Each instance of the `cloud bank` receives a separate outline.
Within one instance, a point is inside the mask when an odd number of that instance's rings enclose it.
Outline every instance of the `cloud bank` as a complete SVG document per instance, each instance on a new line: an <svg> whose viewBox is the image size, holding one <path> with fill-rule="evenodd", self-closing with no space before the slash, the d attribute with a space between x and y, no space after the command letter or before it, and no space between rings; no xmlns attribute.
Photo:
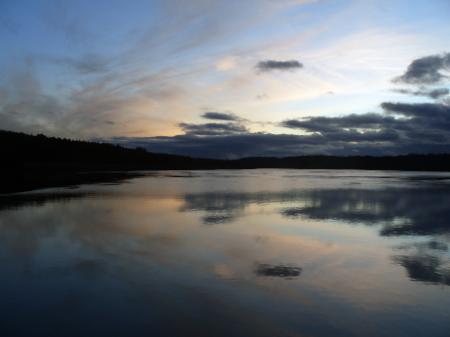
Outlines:
<svg viewBox="0 0 450 337"><path fill-rule="evenodd" d="M244 126L233 123L214 123L198 124L180 123L179 125L184 131L188 135L212 136L221 135L225 135L238 134L243 133L248 131Z"/></svg>
<svg viewBox="0 0 450 337"><path fill-rule="evenodd" d="M219 158L236 158L250 156L286 156L320 154L331 155L390 155L414 153L439 153L450 152L450 107L444 104L433 103L413 104L385 102L381 105L383 113L352 114L339 117L314 117L286 120L280 123L283 127L303 132L303 134L277 134L249 132L246 128L233 123L215 124L183 125L185 134L172 137L159 137L135 138L117 137L108 141L130 147L143 147L152 152L162 152L200 157Z"/></svg>

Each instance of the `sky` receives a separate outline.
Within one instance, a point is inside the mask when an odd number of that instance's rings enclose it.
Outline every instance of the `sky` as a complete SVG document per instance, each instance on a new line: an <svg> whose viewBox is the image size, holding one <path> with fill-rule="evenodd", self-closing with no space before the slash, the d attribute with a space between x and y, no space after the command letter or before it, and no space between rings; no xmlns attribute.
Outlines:
<svg viewBox="0 0 450 337"><path fill-rule="evenodd" d="M0 5L0 41L3 47L0 56L0 129L70 138L111 142L130 147L142 147L152 151L213 158L236 158L246 156L278 156L312 154L352 155L365 154L373 155L450 152L450 50L448 40L449 33L450 1L446 0L173 0L20 0L1 0Z"/></svg>

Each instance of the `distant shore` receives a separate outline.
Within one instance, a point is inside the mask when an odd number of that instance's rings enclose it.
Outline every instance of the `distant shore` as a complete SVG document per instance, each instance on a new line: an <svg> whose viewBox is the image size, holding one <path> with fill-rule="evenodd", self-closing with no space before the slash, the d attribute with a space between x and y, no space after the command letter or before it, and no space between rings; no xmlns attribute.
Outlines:
<svg viewBox="0 0 450 337"><path fill-rule="evenodd" d="M168 154L150 153L141 148L133 149L124 148L116 145L72 140L48 137L41 135L34 136L8 131L0 131L0 151L2 159L0 185L0 193L20 192L42 188L115 181L142 175L139 171L152 170L200 170L278 168L301 169L323 169L340 170L345 169L368 170L425 171L450 171L450 154L413 154L398 156L350 156L344 157L323 155L286 157L282 158L272 157L257 157L228 160L195 158Z"/></svg>

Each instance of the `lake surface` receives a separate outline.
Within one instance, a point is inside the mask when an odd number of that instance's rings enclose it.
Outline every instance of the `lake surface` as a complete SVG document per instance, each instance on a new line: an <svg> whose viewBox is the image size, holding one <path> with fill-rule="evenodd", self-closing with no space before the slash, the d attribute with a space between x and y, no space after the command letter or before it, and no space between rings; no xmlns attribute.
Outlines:
<svg viewBox="0 0 450 337"><path fill-rule="evenodd" d="M177 171L156 172L118 184L85 185L75 188L49 189L0 197L0 336L8 337L122 336L338 336L449 337L450 331L450 174L367 171L285 170Z"/></svg>

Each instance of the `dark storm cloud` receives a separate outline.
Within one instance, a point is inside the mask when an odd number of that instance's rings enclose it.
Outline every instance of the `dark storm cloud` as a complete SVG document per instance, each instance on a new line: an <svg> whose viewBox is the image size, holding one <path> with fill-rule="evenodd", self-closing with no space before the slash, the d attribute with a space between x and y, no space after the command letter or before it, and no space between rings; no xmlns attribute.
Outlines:
<svg viewBox="0 0 450 337"><path fill-rule="evenodd" d="M392 140L396 139L395 134L399 140L408 141L417 141L432 140L436 142L445 142L449 139L450 121L450 106L444 104L430 103L420 103L412 104L387 102L380 105L384 110L384 114L370 113L358 115L354 114L340 117L314 117L297 120L287 120L282 122L282 126L289 128L300 129L309 132L319 133L325 136L332 136L336 138L352 134L359 134L361 139L370 140L369 136L374 134L383 135L392 135Z"/></svg>
<svg viewBox="0 0 450 337"><path fill-rule="evenodd" d="M242 133L244 134L207 136L201 137L194 135L188 134L171 137L128 138L114 138L110 140L111 142L131 147L141 146L150 151L189 155L197 157L222 158L234 158L246 156L269 155L279 155L299 153L302 147L307 146L308 142L313 143L311 139L306 139L293 135L279 135L256 133ZM321 150L316 148L317 151Z"/></svg>
<svg viewBox="0 0 450 337"><path fill-rule="evenodd" d="M398 138L397 133L389 128L381 127L395 124L396 120L392 117L387 117L377 114L367 113L369 114L359 115L354 114L346 116L333 118L325 117L313 117L300 120L286 120L281 123L282 126L293 129L300 129L322 135L329 141L338 141L355 142L392 141ZM357 129L364 129L364 132Z"/></svg>
<svg viewBox="0 0 450 337"><path fill-rule="evenodd" d="M434 123L433 121L439 120L445 124L439 127L445 127L450 121L450 106L444 104L428 103L416 103L412 104L404 103L393 103L387 102L381 104L382 108L389 113L398 114L408 117L419 118L421 119L421 121L427 124Z"/></svg>
<svg viewBox="0 0 450 337"><path fill-rule="evenodd" d="M364 136L360 135L356 141L354 136L349 139L334 140L330 137L326 137L319 135L305 136L282 134L246 133L242 134L218 136L207 136L183 135L171 137L125 138L112 138L107 141L133 148L138 146L145 148L149 151L154 152L188 155L196 157L219 158L236 158L252 156L287 156L320 154L337 155L377 155L416 152L424 153L431 152L439 153L449 151L450 146L437 144L425 145L420 143L394 145L392 140L383 143L380 137L363 140Z"/></svg>
<svg viewBox="0 0 450 337"><path fill-rule="evenodd" d="M298 69L303 68L303 64L296 60L279 61L275 60L267 60L263 61L259 61L256 67L259 71L267 72L265 71L279 70L281 71L294 70Z"/></svg>
<svg viewBox="0 0 450 337"><path fill-rule="evenodd" d="M213 120L232 121L237 121L240 119L239 117L235 115L230 113L212 112L205 112L202 116L203 118Z"/></svg>
<svg viewBox="0 0 450 337"><path fill-rule="evenodd" d="M450 90L446 88L435 88L437 89L427 90L415 90L417 91L406 89L397 89L393 91L403 94L407 94L415 96L421 96L428 97L434 99L438 99L444 96L447 96L450 92Z"/></svg>
<svg viewBox="0 0 450 337"><path fill-rule="evenodd" d="M408 67L404 74L394 79L394 82L400 82L410 84L432 84L440 82L443 79L449 77L442 73L450 70L450 53L446 53L441 55L434 55L420 58L413 61Z"/></svg>
<svg viewBox="0 0 450 337"><path fill-rule="evenodd" d="M286 128L297 129L302 129L311 132L318 132L322 133L335 132L345 128L352 129L360 129L373 128L395 124L397 121L392 117L374 113L367 113L365 114L355 114L339 117L312 117L299 120L293 119L284 121L280 124Z"/></svg>
<svg viewBox="0 0 450 337"><path fill-rule="evenodd" d="M235 158L249 156L284 156L317 154L336 155L391 155L413 153L441 153L450 152L450 106L436 103L421 103L411 104L386 102L381 105L384 111L380 113L353 114L337 117L312 117L295 120L287 120L280 123L284 127L306 131L305 135L256 133L249 132L244 126L234 123L180 124L186 134L170 137L122 138L113 138L108 141L131 147L141 146L150 151L213 158Z"/></svg>
<svg viewBox="0 0 450 337"><path fill-rule="evenodd" d="M186 134L193 135L211 136L218 135L237 134L247 132L247 129L243 126L238 124L232 123L214 123L198 124L180 123L179 126L183 129Z"/></svg>
<svg viewBox="0 0 450 337"><path fill-rule="evenodd" d="M418 91L413 94L418 95L420 95L429 97L435 99L448 95L450 92L450 90L446 88L438 88L433 90L427 91Z"/></svg>

